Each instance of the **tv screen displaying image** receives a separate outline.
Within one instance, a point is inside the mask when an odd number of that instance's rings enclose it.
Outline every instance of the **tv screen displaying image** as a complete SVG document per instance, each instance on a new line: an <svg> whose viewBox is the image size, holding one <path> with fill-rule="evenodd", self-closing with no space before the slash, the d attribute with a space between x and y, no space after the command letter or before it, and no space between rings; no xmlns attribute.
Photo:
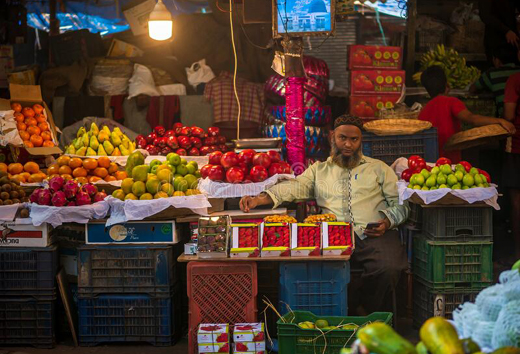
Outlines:
<svg viewBox="0 0 520 354"><path fill-rule="evenodd" d="M277 34L294 34L311 35L315 33L330 33L333 29L333 15L332 11L334 7L333 0L276 0L276 10L272 13L276 14L275 27Z"/></svg>

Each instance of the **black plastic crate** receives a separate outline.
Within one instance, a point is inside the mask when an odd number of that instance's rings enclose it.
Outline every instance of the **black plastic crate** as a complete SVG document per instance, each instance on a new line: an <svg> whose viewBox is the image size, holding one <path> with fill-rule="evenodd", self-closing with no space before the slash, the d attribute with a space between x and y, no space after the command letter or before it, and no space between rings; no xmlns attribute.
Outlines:
<svg viewBox="0 0 520 354"><path fill-rule="evenodd" d="M55 344L55 300L37 300L31 297L22 297L20 298L0 298L0 346L17 345L29 345L42 348L53 348Z"/></svg>
<svg viewBox="0 0 520 354"><path fill-rule="evenodd" d="M422 226L422 211L423 209L421 205L413 203L409 203L410 211L409 218L408 216L407 223L417 229L420 229Z"/></svg>
<svg viewBox="0 0 520 354"><path fill-rule="evenodd" d="M458 242L465 241L492 241L493 237L492 208L488 206L477 207L471 206L460 206L446 207L422 207L422 228L424 235L434 241L454 241Z"/></svg>
<svg viewBox="0 0 520 354"><path fill-rule="evenodd" d="M462 288L446 290L435 290L414 277L413 286L413 323L414 327L419 328L428 319L435 316L440 316L448 319L452 319L452 313L459 305L469 301L474 302L478 293L483 289L478 289Z"/></svg>
<svg viewBox="0 0 520 354"><path fill-rule="evenodd" d="M32 296L40 300L49 300L55 298L56 294L56 277L58 266L58 252L56 246L42 248L0 248L0 296Z"/></svg>
<svg viewBox="0 0 520 354"><path fill-rule="evenodd" d="M172 247L159 245L137 246L85 245L78 249L78 289L80 296L112 293L123 294L130 294L145 293L155 296L165 297L171 295L171 288L177 281Z"/></svg>

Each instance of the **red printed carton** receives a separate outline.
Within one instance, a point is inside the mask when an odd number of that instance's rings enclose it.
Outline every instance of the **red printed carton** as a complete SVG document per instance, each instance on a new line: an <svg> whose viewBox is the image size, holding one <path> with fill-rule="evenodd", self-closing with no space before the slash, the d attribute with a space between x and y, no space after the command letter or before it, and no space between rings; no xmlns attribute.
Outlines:
<svg viewBox="0 0 520 354"><path fill-rule="evenodd" d="M358 71L352 71L350 77L351 95L371 95L394 94L400 94L404 88L405 78L405 71L399 70L360 70Z"/></svg>
<svg viewBox="0 0 520 354"><path fill-rule="evenodd" d="M230 347L229 343L199 343L198 346L198 353L200 354L225 353L229 353Z"/></svg>
<svg viewBox="0 0 520 354"><path fill-rule="evenodd" d="M265 346L265 341L263 342L240 342L234 343L234 353L253 353L257 354L260 352L265 352L266 344Z"/></svg>
<svg viewBox="0 0 520 354"><path fill-rule="evenodd" d="M290 233L291 231L290 224L286 223L262 223L260 227L262 236L261 243L261 257L271 257L290 256Z"/></svg>
<svg viewBox="0 0 520 354"><path fill-rule="evenodd" d="M240 258L259 257L260 255L259 225L252 223L238 223L230 225L231 227L232 242L230 254L230 258Z"/></svg>
<svg viewBox="0 0 520 354"><path fill-rule="evenodd" d="M350 96L350 107L349 114L362 118L372 118L379 117L379 112L383 109L392 109L401 96L399 95L385 95L375 96L366 95L362 96Z"/></svg>
<svg viewBox="0 0 520 354"><path fill-rule="evenodd" d="M321 232L319 224L309 223L298 223L296 224L292 224L291 249L291 256L295 257L304 256L317 256L321 255Z"/></svg>
<svg viewBox="0 0 520 354"><path fill-rule="evenodd" d="M234 325L233 332L233 342L261 342L265 341L264 327L264 323L238 323Z"/></svg>
<svg viewBox="0 0 520 354"><path fill-rule="evenodd" d="M228 324L200 324L198 329L197 336L197 341L199 344L199 350L200 348L200 344L227 343L229 342L229 328ZM209 353L208 351L204 353Z"/></svg>
<svg viewBox="0 0 520 354"><path fill-rule="evenodd" d="M351 223L341 222L324 222L322 225L323 255L333 256L346 255L351 255L354 249L355 245L353 229Z"/></svg>
<svg viewBox="0 0 520 354"><path fill-rule="evenodd" d="M403 56L401 47L380 46L350 45L348 45L348 67L350 70L359 69L373 69L396 70L400 70L402 67L402 60Z"/></svg>

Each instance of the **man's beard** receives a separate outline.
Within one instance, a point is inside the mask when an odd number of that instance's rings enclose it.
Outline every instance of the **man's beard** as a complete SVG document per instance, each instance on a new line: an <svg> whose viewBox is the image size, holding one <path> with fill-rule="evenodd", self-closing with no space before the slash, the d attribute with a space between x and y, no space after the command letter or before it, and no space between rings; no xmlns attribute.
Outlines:
<svg viewBox="0 0 520 354"><path fill-rule="evenodd" d="M337 146L333 138L332 140L331 145L331 156L334 163L343 168L351 169L357 167L360 162L362 157L361 150L361 146L356 150L354 152L352 156L344 156L341 151Z"/></svg>

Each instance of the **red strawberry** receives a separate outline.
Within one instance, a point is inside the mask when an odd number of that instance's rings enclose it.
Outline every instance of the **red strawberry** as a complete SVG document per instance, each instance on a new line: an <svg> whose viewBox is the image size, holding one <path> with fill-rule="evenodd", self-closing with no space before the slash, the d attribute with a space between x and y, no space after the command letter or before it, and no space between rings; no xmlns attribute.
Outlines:
<svg viewBox="0 0 520 354"><path fill-rule="evenodd" d="M216 342L221 343L228 342L228 335L227 333L223 333L221 334L217 337Z"/></svg>
<svg viewBox="0 0 520 354"><path fill-rule="evenodd" d="M229 344L226 343L225 345L220 348L218 352L220 353L224 353L229 352Z"/></svg>
<svg viewBox="0 0 520 354"><path fill-rule="evenodd" d="M253 341L256 342L260 342L264 340L265 339L264 332L259 332L259 333L255 335Z"/></svg>
<svg viewBox="0 0 520 354"><path fill-rule="evenodd" d="M248 351L248 347L242 343L238 342L234 344L236 345L236 346L235 350L238 351L246 352Z"/></svg>

